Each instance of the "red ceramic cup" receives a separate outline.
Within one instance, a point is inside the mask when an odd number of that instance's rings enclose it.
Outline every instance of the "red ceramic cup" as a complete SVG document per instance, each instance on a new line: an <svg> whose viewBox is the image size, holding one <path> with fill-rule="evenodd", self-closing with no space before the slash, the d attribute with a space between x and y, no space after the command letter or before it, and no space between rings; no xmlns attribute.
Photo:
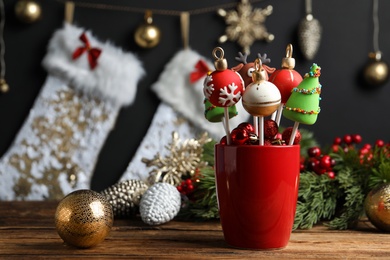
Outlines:
<svg viewBox="0 0 390 260"><path fill-rule="evenodd" d="M300 168L300 145L284 146L262 146L252 145L230 146L217 144L215 148L215 163L217 192L221 224L226 242L233 247L252 249L274 249L286 247L289 241L294 221L298 192Z"/></svg>

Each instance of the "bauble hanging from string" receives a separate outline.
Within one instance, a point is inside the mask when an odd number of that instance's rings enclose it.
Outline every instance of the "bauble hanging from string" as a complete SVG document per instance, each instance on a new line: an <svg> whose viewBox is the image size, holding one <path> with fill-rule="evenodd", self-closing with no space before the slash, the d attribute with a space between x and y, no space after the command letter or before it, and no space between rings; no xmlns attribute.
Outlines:
<svg viewBox="0 0 390 260"><path fill-rule="evenodd" d="M382 54L379 52L372 52L370 53L369 54L369 60L365 66L363 71L363 75L366 83L370 86L374 86L372 87L384 85L388 80L389 76L389 67L387 63L382 60Z"/></svg>
<svg viewBox="0 0 390 260"><path fill-rule="evenodd" d="M373 42L374 52L369 52L369 59L363 70L363 75L366 85L372 87L376 87L384 85L388 81L389 77L389 67L387 63L382 60L382 53L379 48L379 28L378 5L378 0L373 0L373 14L372 12L374 29L373 34Z"/></svg>
<svg viewBox="0 0 390 260"><path fill-rule="evenodd" d="M144 21L145 22L140 25L139 25L135 32L134 37L135 41L137 45L143 48L152 48L158 45L160 41L161 37L161 33L159 28L155 25L154 26L153 21L152 12L149 10L145 11Z"/></svg>
<svg viewBox="0 0 390 260"><path fill-rule="evenodd" d="M320 22L316 19L314 17L312 13L312 0L305 0L305 4L306 14L305 18L303 18L299 24L298 29L298 43L302 53L305 59L310 60L314 58L317 53L319 48L322 35L322 28Z"/></svg>
<svg viewBox="0 0 390 260"><path fill-rule="evenodd" d="M33 23L37 21L41 18L42 13L40 4L36 1L32 0L18 0L15 5L15 14L18 20L19 20L24 23Z"/></svg>

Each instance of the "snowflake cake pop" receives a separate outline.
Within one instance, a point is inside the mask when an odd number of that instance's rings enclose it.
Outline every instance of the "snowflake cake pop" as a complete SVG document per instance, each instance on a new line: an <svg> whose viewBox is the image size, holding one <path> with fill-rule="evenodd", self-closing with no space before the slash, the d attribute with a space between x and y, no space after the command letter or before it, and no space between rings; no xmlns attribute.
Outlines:
<svg viewBox="0 0 390 260"><path fill-rule="evenodd" d="M222 48L218 47L213 50L213 55L216 60L214 64L216 70L208 74L205 79L203 92L205 96L214 106L223 107L229 107L237 103L241 98L242 94L244 91L244 83L240 75L236 72L227 68L228 65L226 59L224 59L224 52ZM220 53L220 57L217 56L218 51Z"/></svg>
<svg viewBox="0 0 390 260"><path fill-rule="evenodd" d="M215 59L214 65L216 70L207 74L203 86L204 86L203 91L206 99L213 105L217 107L224 107L224 120L222 120L223 125L225 129L227 140L228 146L231 142L229 124L229 108L235 105L241 98L245 88L244 82L240 75L236 72L232 70L228 69L228 65L226 59L224 59L224 50L220 47L216 47L213 51L213 55ZM217 55L219 52L219 56Z"/></svg>

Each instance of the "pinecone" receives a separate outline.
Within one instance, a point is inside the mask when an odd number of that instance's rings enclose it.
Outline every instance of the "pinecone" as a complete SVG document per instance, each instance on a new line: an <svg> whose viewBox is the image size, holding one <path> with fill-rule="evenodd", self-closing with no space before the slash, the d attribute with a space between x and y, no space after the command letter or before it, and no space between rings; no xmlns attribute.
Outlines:
<svg viewBox="0 0 390 260"><path fill-rule="evenodd" d="M322 28L320 22L316 19L310 16L310 19L306 18L301 21L298 28L298 42L302 52L303 56L308 60L312 60L315 56L318 51L320 44L322 33Z"/></svg>
<svg viewBox="0 0 390 260"><path fill-rule="evenodd" d="M165 223L170 221L177 215L180 210L181 204L181 196L179 192L176 187L170 184L166 183L156 183L147 190L142 197L140 204L140 212L142 220L146 223L150 225L157 225Z"/></svg>
<svg viewBox="0 0 390 260"><path fill-rule="evenodd" d="M144 192L148 189L148 185L146 185L143 181L137 180L128 180L115 184L107 188L100 193L105 196L111 205L114 213L114 217L126 217L130 216L134 214L138 208L141 198Z"/></svg>

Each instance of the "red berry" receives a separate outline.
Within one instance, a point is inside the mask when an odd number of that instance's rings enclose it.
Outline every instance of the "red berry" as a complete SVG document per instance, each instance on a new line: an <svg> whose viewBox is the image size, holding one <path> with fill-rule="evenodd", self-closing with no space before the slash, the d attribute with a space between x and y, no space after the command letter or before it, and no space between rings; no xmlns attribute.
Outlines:
<svg viewBox="0 0 390 260"><path fill-rule="evenodd" d="M366 149L369 150L373 147L369 144L365 144L362 148L362 149Z"/></svg>
<svg viewBox="0 0 390 260"><path fill-rule="evenodd" d="M292 134L293 127L289 127L285 129L282 134L282 139L287 143L285 144L289 144L290 140L290 138ZM301 140L301 133L297 129L293 143L295 145L299 144Z"/></svg>
<svg viewBox="0 0 390 260"><path fill-rule="evenodd" d="M232 130L231 135L231 139L233 144L236 145L242 145L246 143L249 139L249 135L247 130L242 128L236 128Z"/></svg>
<svg viewBox="0 0 390 260"><path fill-rule="evenodd" d="M188 194L189 193L192 192L194 190L194 186L191 184L192 185L188 185L186 190Z"/></svg>
<svg viewBox="0 0 390 260"><path fill-rule="evenodd" d="M364 155L369 153L370 151L370 149L364 148L364 147L360 149L359 152L360 155Z"/></svg>
<svg viewBox="0 0 390 260"><path fill-rule="evenodd" d="M339 152L340 146L336 144L333 144L331 148L334 153L335 153Z"/></svg>
<svg viewBox="0 0 390 260"><path fill-rule="evenodd" d="M336 137L333 142L334 145L340 145L342 141L343 140L339 137Z"/></svg>
<svg viewBox="0 0 390 260"><path fill-rule="evenodd" d="M185 182L186 185L192 185L192 180L191 179L187 179Z"/></svg>
<svg viewBox="0 0 390 260"><path fill-rule="evenodd" d="M253 125L249 123L245 122L241 123L236 127L238 128L242 128L246 130L247 130L248 133L254 133L255 131Z"/></svg>
<svg viewBox="0 0 390 260"><path fill-rule="evenodd" d="M377 147L383 147L385 144L386 143L382 140L380 139L376 141L375 144Z"/></svg>
<svg viewBox="0 0 390 260"><path fill-rule="evenodd" d="M309 148L307 152L308 152L309 157L317 157L321 155L321 151L319 147L316 146L314 147Z"/></svg>
<svg viewBox="0 0 390 260"><path fill-rule="evenodd" d="M331 171L327 173L329 178L332 179L336 178L335 177L335 173L332 171Z"/></svg>
<svg viewBox="0 0 390 260"><path fill-rule="evenodd" d="M343 138L344 143L346 143L348 145L352 143L352 136L350 135L345 135Z"/></svg>
<svg viewBox="0 0 390 260"><path fill-rule="evenodd" d="M324 169L331 169L332 164L331 157L328 155L324 155L320 160L320 167Z"/></svg>
<svg viewBox="0 0 390 260"><path fill-rule="evenodd" d="M268 119L264 121L264 138L267 139L274 139L274 138L278 132L278 127L277 122L271 119Z"/></svg>
<svg viewBox="0 0 390 260"><path fill-rule="evenodd" d="M356 144L357 144L361 143L362 139L363 138L359 135L357 134L353 134L355 135L352 135L352 142Z"/></svg>
<svg viewBox="0 0 390 260"><path fill-rule="evenodd" d="M181 193L183 192L183 187L181 186L177 186L177 190Z"/></svg>

